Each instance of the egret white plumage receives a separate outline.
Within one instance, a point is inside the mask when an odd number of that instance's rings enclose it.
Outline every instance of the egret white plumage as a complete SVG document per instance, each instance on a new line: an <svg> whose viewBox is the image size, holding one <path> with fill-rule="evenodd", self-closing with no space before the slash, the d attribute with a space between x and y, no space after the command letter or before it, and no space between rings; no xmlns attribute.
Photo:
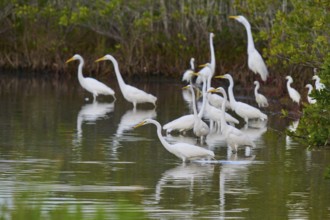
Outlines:
<svg viewBox="0 0 330 220"><path fill-rule="evenodd" d="M210 74L212 75L210 77L212 78L215 72L216 62L215 58L215 54L213 42L213 39L215 35L212 33L210 33L209 38L210 52L211 60L210 58L210 63L209 63L202 65L199 67L204 67L208 65L209 64L209 66L211 70ZM203 81L201 77L197 77L196 82L197 84L201 84ZM199 70L203 72L205 70L201 69L203 70Z"/></svg>
<svg viewBox="0 0 330 220"><path fill-rule="evenodd" d="M316 102L316 100L314 98L310 97L310 95L313 89L313 86L310 84L308 84L304 87L308 88L307 99L309 104L315 104Z"/></svg>
<svg viewBox="0 0 330 220"><path fill-rule="evenodd" d="M255 47L251 30L251 26L247 19L244 16L241 15L237 16L230 16L228 17L236 20L244 25L247 33L247 43L248 63L249 69L253 71L256 75L258 73L263 81L266 81L268 76L268 70L264 61L262 57Z"/></svg>
<svg viewBox="0 0 330 220"><path fill-rule="evenodd" d="M222 105L221 118L221 131L224 136L225 136L227 144L229 145L234 153L237 152L239 146L250 146L254 148L255 147L255 143L250 139L250 137L245 134L240 130L235 127L228 125L226 121L225 120L225 101ZM208 92L217 92L222 94L224 98L224 100L227 100L227 95L225 91L222 87L217 87L219 88L209 90Z"/></svg>
<svg viewBox="0 0 330 220"><path fill-rule="evenodd" d="M196 136L201 138L201 143L203 142L203 138L207 135L208 135L210 130L208 125L202 120L202 114L198 114L197 112L196 105L196 100L194 90L191 84L187 86L182 89L190 89L190 90L192 94L193 102L193 106L194 122L193 131ZM203 103L201 111L204 111L205 105L205 103ZM204 99L203 102L205 102Z"/></svg>
<svg viewBox="0 0 330 220"><path fill-rule="evenodd" d="M230 74L226 74L221 76L216 76L216 78L224 78L228 80L230 84L228 90L230 103L231 109L235 111L237 115L238 115L244 119L247 124L248 122L248 120L251 119L258 118L262 120L266 120L268 119L267 115L263 113L258 109L252 106L245 103L236 101L233 91L234 83L232 76Z"/></svg>
<svg viewBox="0 0 330 220"><path fill-rule="evenodd" d="M298 105L299 105L301 97L297 90L295 90L295 89L291 87L291 82L292 84L293 80L291 76L286 76L287 82L287 89L290 97L293 101L294 102L298 103Z"/></svg>
<svg viewBox="0 0 330 220"><path fill-rule="evenodd" d="M258 81L254 81L254 83L256 86L254 92L256 101L260 109L260 107L268 107L269 105L266 97L258 92L258 90L260 87L260 83Z"/></svg>
<svg viewBox="0 0 330 220"><path fill-rule="evenodd" d="M117 60L111 55L108 54L98 59L94 62L97 62L105 60L109 60L113 63L115 72L119 85L121 91L124 97L127 101L132 103L135 109L137 104L140 103L152 103L156 108L156 105L157 97L147 93L144 91L132 86L125 83L123 79L119 70L119 68Z"/></svg>
<svg viewBox="0 0 330 220"><path fill-rule="evenodd" d="M187 162L192 160L203 159L210 159L215 157L214 152L203 148L198 146L185 143L180 143L170 144L166 141L161 132L162 128L161 124L157 121L152 119L147 119L134 126L134 128L135 128L148 124L153 124L156 126L157 130L157 134L160 141L165 148L167 150L179 158L182 159L183 162Z"/></svg>
<svg viewBox="0 0 330 220"><path fill-rule="evenodd" d="M97 96L101 94L102 95L111 95L115 100L115 92L109 87L103 83L93 78L88 77L84 77L82 73L82 69L84 65L84 59L79 54L75 54L75 55L66 61L66 63L68 63L72 61L77 60L79 61L78 72L78 79L80 84L84 89L93 94L93 98L95 102Z"/></svg>
<svg viewBox="0 0 330 220"><path fill-rule="evenodd" d="M321 90L325 88L325 85L319 81L321 81L321 80L319 76L315 75L311 78L314 80L315 80L315 86L316 90Z"/></svg>

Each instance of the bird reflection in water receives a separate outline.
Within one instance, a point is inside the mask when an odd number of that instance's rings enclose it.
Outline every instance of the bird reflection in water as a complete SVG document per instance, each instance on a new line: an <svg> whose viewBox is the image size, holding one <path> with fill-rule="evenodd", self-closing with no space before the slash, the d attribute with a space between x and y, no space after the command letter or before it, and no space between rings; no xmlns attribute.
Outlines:
<svg viewBox="0 0 330 220"><path fill-rule="evenodd" d="M83 123L95 124L97 120L98 120L102 119L106 117L108 113L110 113L114 111L114 102L110 103L100 103L96 101L92 103L86 104L82 107L77 116L77 129L76 127L77 132L74 137L73 141L73 145L76 147L75 151L78 155L79 153L79 148L76 148L80 146L82 138L82 132L83 134L82 127Z"/></svg>

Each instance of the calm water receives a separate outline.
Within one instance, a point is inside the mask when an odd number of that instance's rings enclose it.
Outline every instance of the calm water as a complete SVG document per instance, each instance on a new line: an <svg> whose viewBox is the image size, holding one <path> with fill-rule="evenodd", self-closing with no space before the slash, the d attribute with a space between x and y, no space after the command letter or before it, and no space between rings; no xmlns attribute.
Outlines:
<svg viewBox="0 0 330 220"><path fill-rule="evenodd" d="M210 134L204 147L214 150L216 157L222 164L197 162L183 165L180 160L166 151L159 142L153 125L148 125L135 129L131 127L146 118L155 118L163 124L189 112L189 95L181 93L181 83L131 83L136 86L148 91L157 96L159 100L155 111L152 106L147 104L139 106L137 111L132 111L132 105L123 100L115 80L111 82L104 81L117 91L117 101L113 103L111 97L99 97L97 103L92 103L92 96L82 90L75 79L70 82L64 82L30 79L18 79L5 77L0 82L0 207L17 208L17 202L24 197L30 205L39 204L45 212L60 206L75 210L78 204L87 216L91 215L101 209L110 215L118 211L127 212L142 211L146 219L325 219L330 219L330 180L323 179L325 170L330 164L330 152L323 150L309 151L285 135L284 131L291 123L280 117L277 103L273 101L270 110L265 110L269 117L268 125L257 129L244 129L254 138L257 148L252 150L242 149L235 156L228 151L222 136L215 132ZM169 142L181 142L196 143L196 139L188 132L186 135L173 134L166 137ZM252 103L250 96L238 98Z"/></svg>

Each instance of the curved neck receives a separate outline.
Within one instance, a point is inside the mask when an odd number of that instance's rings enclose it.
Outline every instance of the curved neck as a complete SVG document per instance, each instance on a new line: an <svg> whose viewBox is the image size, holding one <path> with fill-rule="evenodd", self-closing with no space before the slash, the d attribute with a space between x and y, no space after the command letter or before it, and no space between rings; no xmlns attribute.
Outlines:
<svg viewBox="0 0 330 220"><path fill-rule="evenodd" d="M287 88L291 88L291 86L290 86L292 82L290 78L287 82Z"/></svg>
<svg viewBox="0 0 330 220"><path fill-rule="evenodd" d="M250 26L249 22L245 21L246 22L243 22L244 27L245 26L247 34L248 45L247 49L248 53L253 50L255 49L253 38L251 30L251 26Z"/></svg>
<svg viewBox="0 0 330 220"><path fill-rule="evenodd" d="M313 88L310 86L308 86L308 95L311 93Z"/></svg>
<svg viewBox="0 0 330 220"><path fill-rule="evenodd" d="M126 86L126 85L123 79L119 70L118 62L112 57L110 59L112 62L114 66L116 76L121 90L123 91L123 87Z"/></svg>
<svg viewBox="0 0 330 220"><path fill-rule="evenodd" d="M230 101L230 106L231 104L232 109L234 109L233 106L234 102L235 104L236 102L233 92L233 89L234 83L232 78L228 78L230 84L228 88L229 97Z"/></svg>
<svg viewBox="0 0 330 220"><path fill-rule="evenodd" d="M258 90L260 86L261 85L257 84L256 85L254 92L256 96L258 94Z"/></svg>
<svg viewBox="0 0 330 220"><path fill-rule="evenodd" d="M192 94L193 109L194 116L196 117L197 115L196 102L196 98L192 82L190 79L190 90Z"/></svg>
<svg viewBox="0 0 330 220"><path fill-rule="evenodd" d="M210 63L212 72L212 76L215 72L215 68L216 64L215 58L215 54L213 42L213 37L211 33L210 35L210 45L211 59Z"/></svg>
<svg viewBox="0 0 330 220"><path fill-rule="evenodd" d="M155 121L153 121L153 124L156 126L157 130L157 134L160 141L165 148L169 151L171 151L171 145L167 142L163 136L161 130L162 132L162 127L159 122Z"/></svg>
<svg viewBox="0 0 330 220"><path fill-rule="evenodd" d="M227 100L227 96L224 92L223 97L224 99L222 103L221 110L222 110L221 112L221 116L220 114L221 118L221 123L220 121L221 125L221 128L224 129L225 129L225 128L227 124L225 118L225 109Z"/></svg>
<svg viewBox="0 0 330 220"><path fill-rule="evenodd" d="M81 83L84 79L84 75L83 77L82 70L84 65L84 61L81 57L79 60L78 73L78 79L80 82Z"/></svg>

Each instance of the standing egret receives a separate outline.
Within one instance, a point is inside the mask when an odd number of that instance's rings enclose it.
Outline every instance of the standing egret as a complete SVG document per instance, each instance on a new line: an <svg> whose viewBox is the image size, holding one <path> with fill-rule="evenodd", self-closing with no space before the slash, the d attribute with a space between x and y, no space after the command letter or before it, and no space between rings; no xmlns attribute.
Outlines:
<svg viewBox="0 0 330 220"><path fill-rule="evenodd" d="M224 135L227 143L231 148L233 153L237 152L239 146L250 146L254 148L255 146L254 142L250 139L250 137L245 134L240 130L233 126L227 124L227 123L225 119L225 104L226 106L227 95L225 91L222 87L218 87L217 89L212 89L208 90L208 93L213 92L223 93L222 94L223 96L225 101L222 105L222 110L220 115L221 117L221 131L223 135Z"/></svg>
<svg viewBox="0 0 330 220"><path fill-rule="evenodd" d="M75 60L79 60L78 73L78 79L80 84L84 89L93 94L94 102L96 99L96 98L99 94L106 95L111 95L115 100L115 92L109 87L93 78L88 77L84 77L82 73L82 69L84 65L84 59L79 54L75 54L75 55L66 61L66 63L68 63Z"/></svg>
<svg viewBox="0 0 330 220"><path fill-rule="evenodd" d="M292 84L293 80L291 76L286 76L287 81L288 79L287 84L287 89L290 97L293 101L294 102L298 103L299 106L300 99L301 97L299 93L295 89L291 87L291 82Z"/></svg>
<svg viewBox="0 0 330 220"><path fill-rule="evenodd" d="M321 90L325 88L325 85L319 81L321 80L319 76L315 75L311 78L314 80L315 80L315 86L316 90Z"/></svg>
<svg viewBox="0 0 330 220"><path fill-rule="evenodd" d="M308 90L307 99L309 104L315 104L316 102L316 100L314 98L310 97L311 91L312 93L313 88L311 84L308 84L304 87L308 88Z"/></svg>
<svg viewBox="0 0 330 220"><path fill-rule="evenodd" d="M256 74L260 74L262 80L266 82L268 75L268 70L262 57L255 47L251 30L251 28L250 24L247 19L243 16L239 15L240 16L230 16L228 17L236 20L244 25L246 29L248 42L247 43L248 63L249 69L251 70Z"/></svg>
<svg viewBox="0 0 330 220"><path fill-rule="evenodd" d="M148 124L153 124L156 126L157 130L157 134L159 139L162 144L169 152L173 154L179 158L184 162L188 162L192 160L203 159L210 159L215 157L214 152L203 148L198 146L185 143L181 143L169 144L162 135L161 133L162 127L158 121L151 119L147 119L134 126L134 128L135 128Z"/></svg>
<svg viewBox="0 0 330 220"><path fill-rule="evenodd" d="M195 96L194 89L191 84L187 86L182 89L190 89L190 90L192 94L193 105L194 121L193 131L196 136L201 138L201 143L203 143L203 138L207 135L208 135L210 130L208 125L202 120L202 114L198 114L197 112L196 105L196 100ZM204 99L203 98L203 103L201 111L203 112L205 107Z"/></svg>
<svg viewBox="0 0 330 220"><path fill-rule="evenodd" d="M258 92L259 87L260 89L260 85L258 81L254 81L254 83L256 86L254 92L256 101L260 109L260 107L268 107L269 105L266 97L263 95L259 93Z"/></svg>
<svg viewBox="0 0 330 220"><path fill-rule="evenodd" d="M167 131L167 133L169 133L174 130L178 130L181 132L182 132L193 129L195 124L195 118L194 114L188 114L190 115L185 115L178 118L167 123L163 126L163 129ZM188 81L190 82L190 86L192 86L192 78L195 73L191 71L186 71L184 74L183 79L184 81ZM204 113L205 106L206 104L206 99L204 102L204 94L203 96L203 102L202 107L199 113L198 114L198 118L200 118L201 119ZM192 97L193 99L195 98L193 97Z"/></svg>
<svg viewBox="0 0 330 220"><path fill-rule="evenodd" d="M118 62L116 60L113 56L108 54L103 57L96 60L95 62L97 62L105 60L109 60L113 63L115 71L116 76L119 84L120 89L125 99L129 102L133 103L134 109L136 109L136 105L139 103L152 103L156 108L156 103L157 99L156 97L152 95L147 93L144 91L132 86L125 83L123 79L119 70Z"/></svg>
<svg viewBox="0 0 330 220"><path fill-rule="evenodd" d="M259 118L262 120L266 120L268 119L267 115L263 113L258 109L252 106L245 103L236 101L236 100L233 93L234 82L232 77L230 74L226 74L224 75L215 77L218 78L223 78L228 79L230 84L228 90L231 108L233 110L241 117L242 117L248 125L248 119Z"/></svg>
<svg viewBox="0 0 330 220"><path fill-rule="evenodd" d="M204 67L205 68L208 64L211 70L211 79L215 72L216 63L215 56L214 46L213 43L213 39L215 35L212 33L210 33L209 38L210 53L211 57L210 63L205 64L200 66L200 67ZM199 76L198 78L197 76L196 83L201 84L203 82L201 76ZM203 71L205 70L200 70Z"/></svg>

